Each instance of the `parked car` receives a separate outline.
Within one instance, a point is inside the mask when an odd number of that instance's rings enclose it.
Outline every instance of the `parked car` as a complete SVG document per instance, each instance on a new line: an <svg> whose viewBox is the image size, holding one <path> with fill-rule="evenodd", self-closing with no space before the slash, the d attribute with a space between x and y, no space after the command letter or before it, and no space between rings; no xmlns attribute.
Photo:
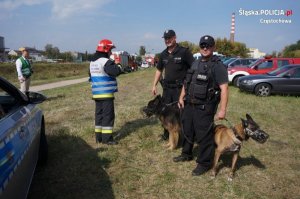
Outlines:
<svg viewBox="0 0 300 199"><path fill-rule="evenodd" d="M47 98L43 95L38 93L30 92L25 95L18 89L2 77L0 77L0 198L17 198L19 199L26 198L28 193L35 169L38 162L42 165L46 163L48 151L45 133L45 125L43 112L37 106L37 104L41 103Z"/></svg>
<svg viewBox="0 0 300 199"><path fill-rule="evenodd" d="M148 62L144 61L143 61L141 65L142 68L148 68L149 66Z"/></svg>
<svg viewBox="0 0 300 199"><path fill-rule="evenodd" d="M300 65L288 65L277 69L264 75L254 75L246 76L239 78L238 85L241 91L245 91L249 92L254 93L259 96L268 96L273 93L288 94L300 94Z"/></svg>
<svg viewBox="0 0 300 199"><path fill-rule="evenodd" d="M226 66L233 61L237 59L238 58L228 58L224 60L223 59L223 64Z"/></svg>
<svg viewBox="0 0 300 199"><path fill-rule="evenodd" d="M238 58L230 62L226 65L227 68L238 67L247 67L251 64L257 60L258 59L250 58Z"/></svg>
<svg viewBox="0 0 300 199"><path fill-rule="evenodd" d="M257 61L252 63L249 67L236 67L228 68L228 74L229 82L233 82L231 83L236 86L239 78L243 76L261 74L266 74L266 73L281 67L285 65L294 64L300 64L300 58L275 58L267 57L263 59L258 59Z"/></svg>

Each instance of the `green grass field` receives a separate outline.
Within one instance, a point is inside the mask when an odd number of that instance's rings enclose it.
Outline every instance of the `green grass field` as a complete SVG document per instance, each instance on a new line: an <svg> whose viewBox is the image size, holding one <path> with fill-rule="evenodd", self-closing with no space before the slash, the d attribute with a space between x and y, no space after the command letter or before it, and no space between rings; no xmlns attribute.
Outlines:
<svg viewBox="0 0 300 199"><path fill-rule="evenodd" d="M77 198L102 198L106 199L121 198L162 198L166 199L183 198L256 198L288 199L300 197L300 125L299 121L300 101L299 97L279 96L273 96L265 98L239 92L235 87L230 87L230 94L227 118L234 124L239 123L241 117L245 118L245 114L249 113L260 126L264 130L270 134L270 139L263 145L250 140L243 144L238 161L236 174L233 182L226 181L230 165L230 156L224 156L219 163L220 171L215 179L211 179L210 173L197 177L192 177L191 172L196 165L195 161L180 163L173 163L172 158L180 154L180 149L173 151L167 151L159 141L159 136L162 132L162 128L157 118L143 118L140 110L152 97L150 92L154 74L154 68L119 76L119 93L117 93L115 102L116 112L115 130L119 145L113 146L95 144L94 133L94 102L91 98L90 85L85 83L43 92L51 99L40 105L45 114L46 128L49 145L49 160L46 167L37 169L30 192L29 199L54 198L72 199Z"/></svg>
<svg viewBox="0 0 300 199"><path fill-rule="evenodd" d="M88 76L89 63L34 63L32 64L34 73L33 74L31 78L31 85L38 85L48 83L65 80L72 79L74 79ZM0 63L0 76L3 77L11 82L18 87L19 87L15 63Z"/></svg>

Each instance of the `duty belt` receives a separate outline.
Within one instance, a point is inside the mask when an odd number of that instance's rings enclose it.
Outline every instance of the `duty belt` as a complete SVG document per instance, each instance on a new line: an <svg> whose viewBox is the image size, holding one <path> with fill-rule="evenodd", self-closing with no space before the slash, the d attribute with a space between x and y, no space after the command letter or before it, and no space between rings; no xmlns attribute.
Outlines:
<svg viewBox="0 0 300 199"><path fill-rule="evenodd" d="M205 104L198 104L190 103L188 104L194 108L199 108L200 110L204 110L205 108Z"/></svg>
<svg viewBox="0 0 300 199"><path fill-rule="evenodd" d="M183 82L178 80L174 81L167 81L163 80L162 82L163 82L164 87L169 88L181 88L183 86Z"/></svg>

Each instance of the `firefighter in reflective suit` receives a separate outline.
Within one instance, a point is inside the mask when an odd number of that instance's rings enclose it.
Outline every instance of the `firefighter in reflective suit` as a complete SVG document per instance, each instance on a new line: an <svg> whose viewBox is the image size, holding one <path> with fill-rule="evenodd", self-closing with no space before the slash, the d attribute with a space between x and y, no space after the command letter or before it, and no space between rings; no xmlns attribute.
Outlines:
<svg viewBox="0 0 300 199"><path fill-rule="evenodd" d="M116 77L122 73L122 69L111 60L109 58L111 54L111 50L116 47L114 45L110 40L105 39L100 41L97 47L96 51L92 60L90 64L90 79L92 86L92 94L95 101L96 106L95 111L95 131L96 143L101 143L111 145L117 144L112 135L113 131L114 121L115 117L114 106L114 93L118 91L117 86L117 82Z"/></svg>

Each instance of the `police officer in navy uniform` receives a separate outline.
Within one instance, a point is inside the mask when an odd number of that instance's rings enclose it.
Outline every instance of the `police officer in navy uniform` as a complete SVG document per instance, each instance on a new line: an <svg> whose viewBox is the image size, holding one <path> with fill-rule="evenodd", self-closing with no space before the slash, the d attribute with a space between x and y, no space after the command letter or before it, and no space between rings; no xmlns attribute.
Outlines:
<svg viewBox="0 0 300 199"><path fill-rule="evenodd" d="M160 80L163 87L163 99L165 104L169 104L178 101L181 90L186 72L191 66L194 60L193 56L189 50L189 49L181 46L176 43L176 35L174 30L166 30L163 36L165 43L167 47L161 54L157 65L157 69L155 75L152 90L152 94L155 95L157 94L157 85ZM169 136L168 132L165 128L162 137L163 140L167 140ZM164 77L162 80L161 78L164 71Z"/></svg>
<svg viewBox="0 0 300 199"><path fill-rule="evenodd" d="M92 86L92 94L95 101L96 106L95 111L95 131L96 143L102 143L110 145L114 145L118 143L112 137L115 116L114 107L114 93L118 91L117 88L117 82L116 77L122 73L122 69L109 58L111 54L111 50L116 47L114 45L110 40L105 39L100 41L98 45L95 53L93 59L90 64L90 79Z"/></svg>
<svg viewBox="0 0 300 199"><path fill-rule="evenodd" d="M183 108L182 119L183 130L184 138L182 152L180 156L173 158L174 162L178 162L189 161L193 159L192 153L194 140L198 143L199 149L196 162L197 162L197 167L193 170L192 175L196 176L204 173L211 168L214 156L214 135L213 131L214 123L214 119L225 119L228 97L228 76L226 68L217 56L213 55L215 48L215 43L214 38L208 35L202 36L199 43L201 56L201 57L193 62L191 69L188 70L180 96L178 105ZM216 112L219 104L220 104L217 115Z"/></svg>

